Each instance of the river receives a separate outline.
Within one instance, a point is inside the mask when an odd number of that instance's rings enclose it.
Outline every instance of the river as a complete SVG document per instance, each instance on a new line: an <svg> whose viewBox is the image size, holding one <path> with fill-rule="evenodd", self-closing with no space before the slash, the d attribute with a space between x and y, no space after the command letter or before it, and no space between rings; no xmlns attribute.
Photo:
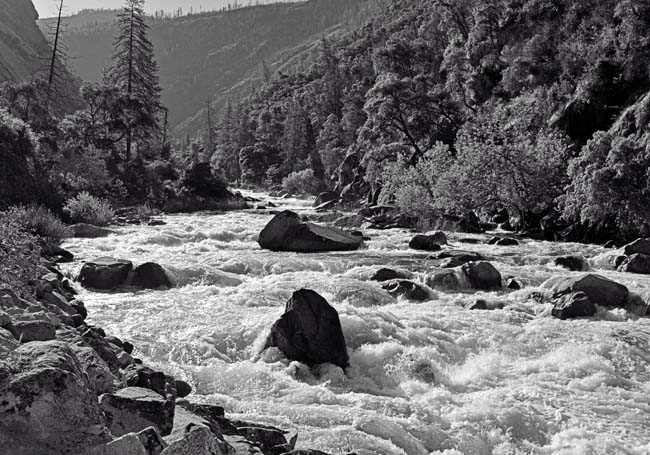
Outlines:
<svg viewBox="0 0 650 455"><path fill-rule="evenodd" d="M650 454L650 319L639 319L621 310L600 309L596 318L566 321L551 318L549 308L529 296L546 278L573 273L552 265L554 256L579 253L590 259L592 269L628 286L647 300L650 296L650 276L624 274L604 269L612 253L597 246L530 241L514 247L460 244L459 237L488 238L481 235L449 234L451 245L483 253L506 276L516 276L528 285L520 291L492 293L450 293L435 291L435 299L421 304L393 298L368 278L380 266L407 269L423 277L433 270L424 253L407 249L412 233L405 230L367 231L367 248L354 252L319 254L275 253L259 249L257 235L273 215L261 209L226 213L162 216L165 226L129 226L117 228L118 234L104 239L73 239L62 245L76 255L78 261L65 267L67 275L75 276L84 261L104 256L161 263L171 274L176 285L172 290L113 293L80 291L89 311L89 321L136 346L135 356L193 385L192 400L223 405L230 416L273 425L299 433L298 447L319 449L334 454L467 454ZM292 291L306 287L321 293L339 312L352 364L346 374L337 367L325 366L314 372L271 351L257 355L272 324L281 314ZM504 310L470 311L462 306L479 298L504 301ZM280 207L312 215L311 201L270 199Z"/></svg>

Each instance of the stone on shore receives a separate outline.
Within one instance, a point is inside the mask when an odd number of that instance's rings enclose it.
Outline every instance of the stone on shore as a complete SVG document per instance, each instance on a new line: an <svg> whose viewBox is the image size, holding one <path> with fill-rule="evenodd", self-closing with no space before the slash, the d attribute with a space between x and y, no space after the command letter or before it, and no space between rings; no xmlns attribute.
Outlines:
<svg viewBox="0 0 650 455"><path fill-rule="evenodd" d="M169 435L164 438L168 446L162 453L164 455L219 455L222 453L220 445L226 446L221 440L221 434L216 434L214 425L212 428L207 421L178 405L175 411L173 422L173 429Z"/></svg>
<svg viewBox="0 0 650 455"><path fill-rule="evenodd" d="M83 287L101 290L112 290L124 284L126 281L133 266L132 262L126 260L103 257L95 260L86 262L82 268L77 280Z"/></svg>
<svg viewBox="0 0 650 455"><path fill-rule="evenodd" d="M542 284L542 288L549 289L555 299L563 295L578 292L584 292L594 304L611 307L624 307L629 293L627 287L602 276L595 274L580 274L582 275L567 277L553 277Z"/></svg>
<svg viewBox="0 0 650 455"><path fill-rule="evenodd" d="M4 361L0 362L0 432L3 436L1 452L9 454L34 455L69 453L82 453L89 447L106 443L111 439L95 394L79 362L67 344L59 341L25 343L11 353Z"/></svg>
<svg viewBox="0 0 650 455"><path fill-rule="evenodd" d="M106 416L107 423L113 435L120 436L128 433L141 431L153 425L163 436L171 434L174 419L175 405L173 401L168 400L159 394L151 390L139 387L128 387L111 394L105 394L100 397L100 405Z"/></svg>
<svg viewBox="0 0 650 455"><path fill-rule="evenodd" d="M47 341L52 340L56 337L56 333L54 324L48 320L44 319L40 320L30 320L16 321L14 325L17 337L22 343L26 343L34 341Z"/></svg>
<svg viewBox="0 0 650 455"><path fill-rule="evenodd" d="M323 363L331 363L345 369L349 363L345 340L337 311L319 294L311 290L302 289L293 293L286 306L285 312L280 319L276 321L267 340L266 347L277 347L288 359L298 361L311 366Z"/></svg>
<svg viewBox="0 0 650 455"><path fill-rule="evenodd" d="M358 249L363 243L363 239L338 229L307 222L302 222L300 218L296 213L289 211L283 211L275 216L266 226L259 235L258 243L264 249L275 251L303 252L348 251Z"/></svg>
<svg viewBox="0 0 650 455"><path fill-rule="evenodd" d="M171 288L172 284L163 267L158 264L151 262L147 262L136 267L133 273L131 284L136 287L147 289Z"/></svg>

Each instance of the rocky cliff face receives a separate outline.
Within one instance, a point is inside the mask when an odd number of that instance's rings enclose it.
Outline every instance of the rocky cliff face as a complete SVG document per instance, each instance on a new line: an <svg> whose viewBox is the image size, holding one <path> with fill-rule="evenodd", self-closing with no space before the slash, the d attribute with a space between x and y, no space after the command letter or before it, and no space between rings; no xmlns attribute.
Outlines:
<svg viewBox="0 0 650 455"><path fill-rule="evenodd" d="M50 47L36 23L38 14L31 0L0 0L0 60L0 82L16 82L30 79L36 73L46 68Z"/></svg>

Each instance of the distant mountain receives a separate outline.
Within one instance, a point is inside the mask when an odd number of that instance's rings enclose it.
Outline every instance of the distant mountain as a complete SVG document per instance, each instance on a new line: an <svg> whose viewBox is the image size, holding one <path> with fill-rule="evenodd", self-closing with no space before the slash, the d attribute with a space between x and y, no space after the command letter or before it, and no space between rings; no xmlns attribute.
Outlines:
<svg viewBox="0 0 650 455"><path fill-rule="evenodd" d="M284 3L246 7L230 11L197 14L179 18L151 19L150 36L154 44L163 88L163 102L170 110L170 124L176 128L177 134L194 133L204 127L202 111L209 101L216 112L222 108L228 98L235 100L239 96L245 96L261 84L263 75L300 67L310 61L309 55L322 37L347 29L358 22L370 0L312 0L298 3ZM112 44L115 31L110 11L96 12L88 11L68 19L69 26L64 39L71 57L70 64L83 80L96 81L110 58ZM39 22L42 28L48 27L50 19Z"/></svg>
<svg viewBox="0 0 650 455"><path fill-rule="evenodd" d="M31 0L0 0L0 60L0 82L17 82L30 79L35 73L46 68L48 57L51 51L48 43L36 24L38 14Z"/></svg>

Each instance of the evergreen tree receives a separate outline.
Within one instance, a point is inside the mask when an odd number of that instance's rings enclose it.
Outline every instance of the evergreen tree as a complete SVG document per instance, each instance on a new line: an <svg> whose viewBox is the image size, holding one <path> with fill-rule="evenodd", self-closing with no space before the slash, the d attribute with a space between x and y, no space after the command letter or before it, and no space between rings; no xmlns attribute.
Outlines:
<svg viewBox="0 0 650 455"><path fill-rule="evenodd" d="M130 161L134 142L141 145L152 138L159 137L158 114L161 108L160 103L160 90L157 64L154 58L153 46L148 37L148 27L144 10L144 0L126 0L126 4L118 16L118 34L114 42L113 49L112 64L105 76L106 81L119 89L127 100L126 121L124 127L124 134L126 142L126 150L125 161Z"/></svg>

